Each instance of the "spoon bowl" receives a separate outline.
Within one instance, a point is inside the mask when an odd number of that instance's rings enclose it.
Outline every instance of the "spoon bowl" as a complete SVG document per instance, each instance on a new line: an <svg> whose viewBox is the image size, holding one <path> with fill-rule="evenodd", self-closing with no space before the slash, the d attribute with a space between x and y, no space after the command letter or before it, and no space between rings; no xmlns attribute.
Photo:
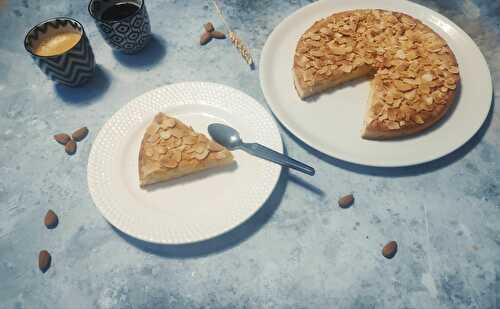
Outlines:
<svg viewBox="0 0 500 309"><path fill-rule="evenodd" d="M229 149L235 149L242 145L243 141L241 139L239 132L233 128L223 124L217 123L208 125L208 131L211 137L218 143Z"/></svg>

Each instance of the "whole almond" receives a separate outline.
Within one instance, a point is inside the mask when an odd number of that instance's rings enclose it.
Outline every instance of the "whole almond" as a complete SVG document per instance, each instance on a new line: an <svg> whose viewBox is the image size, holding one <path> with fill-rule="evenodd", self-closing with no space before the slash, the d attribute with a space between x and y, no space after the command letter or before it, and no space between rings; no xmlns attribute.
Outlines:
<svg viewBox="0 0 500 309"><path fill-rule="evenodd" d="M205 24L204 23L204 27L207 32L209 32L209 33L214 31L215 30L213 24L210 22L209 22Z"/></svg>
<svg viewBox="0 0 500 309"><path fill-rule="evenodd" d="M222 32L218 31L214 31L209 34L214 38L219 39L225 39L226 37L226 35Z"/></svg>
<svg viewBox="0 0 500 309"><path fill-rule="evenodd" d="M62 133L54 135L54 139L59 143L63 145L66 145L71 138L68 134L64 133Z"/></svg>
<svg viewBox="0 0 500 309"><path fill-rule="evenodd" d="M87 127L83 127L79 129L72 133L72 139L78 142L82 140L88 135L89 131Z"/></svg>
<svg viewBox="0 0 500 309"><path fill-rule="evenodd" d="M382 251L382 255L387 258L390 259L391 259L396 255L398 247L396 241L390 241L383 247Z"/></svg>
<svg viewBox="0 0 500 309"><path fill-rule="evenodd" d="M65 146L65 150L68 155L72 155L76 152L77 146L76 142L74 140L70 140Z"/></svg>
<svg viewBox="0 0 500 309"><path fill-rule="evenodd" d="M49 210L46 214L44 219L44 223L47 228L51 229L55 228L58 224L58 216L51 210Z"/></svg>
<svg viewBox="0 0 500 309"><path fill-rule="evenodd" d="M43 251L40 251L38 260L39 268L42 272L43 273L44 273L50 268L51 264L51 256L49 252L45 250L41 250Z"/></svg>
<svg viewBox="0 0 500 309"><path fill-rule="evenodd" d="M200 40L200 45L204 45L211 41L212 37L211 36L208 32L205 32L201 35Z"/></svg>
<svg viewBox="0 0 500 309"><path fill-rule="evenodd" d="M354 200L354 198L352 194L351 194L341 197L338 201L338 205L342 208L348 208L353 204Z"/></svg>

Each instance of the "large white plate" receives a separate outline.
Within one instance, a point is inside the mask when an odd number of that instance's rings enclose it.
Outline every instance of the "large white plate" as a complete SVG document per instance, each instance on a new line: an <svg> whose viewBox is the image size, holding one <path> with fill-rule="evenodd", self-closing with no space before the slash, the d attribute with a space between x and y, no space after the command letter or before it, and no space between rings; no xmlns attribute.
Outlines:
<svg viewBox="0 0 500 309"><path fill-rule="evenodd" d="M354 163L375 166L389 167L415 165L436 159L454 151L462 145L476 133L486 118L490 108L492 96L492 83L490 73L485 60L478 47L466 33L445 17L429 9L411 2L400 0L324 0L306 6L283 20L270 35L263 49L260 65L261 86L268 104L274 114L285 127L304 142L322 152L331 156ZM370 141L361 139L360 130L369 90L369 82L365 81L349 85L320 96L314 101L301 101L294 88L291 71L294 51L299 38L312 23L335 12L362 8L377 8L403 12L419 19L438 33L446 40L456 55L459 65L462 82L455 109L449 113L449 117L425 133L411 138L389 141Z"/></svg>
<svg viewBox="0 0 500 309"><path fill-rule="evenodd" d="M266 200L277 183L281 169L278 165L253 157L241 151L233 151L238 166L222 169L214 169L153 186L150 190L139 189L138 156L140 143L146 127L157 113L162 111L185 122L198 131L207 134L207 126L214 122L226 123L237 129L246 141L257 141L282 153L283 148L280 134L272 116L252 98L239 91L229 87L211 83L191 82L169 85L146 93L133 100L113 115L100 131L93 145L88 162L88 184L90 192L96 206L110 223L127 234L145 241L164 244L176 244L200 241L219 235L237 226L256 212Z"/></svg>

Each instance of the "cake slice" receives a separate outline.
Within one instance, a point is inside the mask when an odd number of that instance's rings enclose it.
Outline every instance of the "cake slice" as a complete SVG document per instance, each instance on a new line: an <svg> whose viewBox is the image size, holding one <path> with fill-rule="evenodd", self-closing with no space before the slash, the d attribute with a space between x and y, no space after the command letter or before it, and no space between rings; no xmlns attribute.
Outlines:
<svg viewBox="0 0 500 309"><path fill-rule="evenodd" d="M194 130L175 118L167 116L163 113L158 113L145 132L140 148L139 157L139 172L140 186L143 187L147 185L165 181L211 168L228 165L234 161L232 154L224 147L208 138L203 134L195 132Z"/></svg>

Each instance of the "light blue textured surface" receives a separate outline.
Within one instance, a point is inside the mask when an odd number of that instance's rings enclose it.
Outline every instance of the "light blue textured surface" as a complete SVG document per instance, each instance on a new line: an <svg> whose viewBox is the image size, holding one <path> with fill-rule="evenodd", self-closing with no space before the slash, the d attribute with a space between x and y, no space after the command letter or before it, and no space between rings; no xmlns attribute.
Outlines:
<svg viewBox="0 0 500 309"><path fill-rule="evenodd" d="M373 169L343 163L314 152L283 131L284 142L290 155L316 166L317 176L312 178L292 172L284 176L271 200L248 222L228 234L198 245L167 247L152 246L132 240L109 226L93 205L87 189L86 164L92 142L104 122L129 100L158 86L179 81L196 80L217 82L237 88L264 102L257 71L249 71L228 41L215 41L201 48L198 44L202 24L209 20L222 27L211 8L205 1L146 1L156 39L142 54L126 56L113 53L100 37L83 1L0 0L0 308L414 308L500 308L500 112L494 110L477 136L460 150L438 161L416 167L397 169ZM25 32L34 24L52 16L71 16L82 22L90 39L99 67L98 77L85 88L71 89L55 86L34 65L22 45ZM496 92L500 92L500 0L419 0L425 5L444 14L464 29L480 47L490 66ZM251 48L257 61L267 36L281 19L309 2L304 0L256 1L231 0L224 3L228 18ZM84 124L92 131L73 157L68 157L51 136L60 131L70 131ZM37 256L40 249L48 249L54 258L52 268L44 275L37 269ZM394 259L388 260L380 255L382 245L391 239L398 240L400 250ZM49 208L59 214L60 224L54 231L43 227L43 216ZM338 197L349 192L356 194L355 206L344 211L336 205Z"/></svg>

